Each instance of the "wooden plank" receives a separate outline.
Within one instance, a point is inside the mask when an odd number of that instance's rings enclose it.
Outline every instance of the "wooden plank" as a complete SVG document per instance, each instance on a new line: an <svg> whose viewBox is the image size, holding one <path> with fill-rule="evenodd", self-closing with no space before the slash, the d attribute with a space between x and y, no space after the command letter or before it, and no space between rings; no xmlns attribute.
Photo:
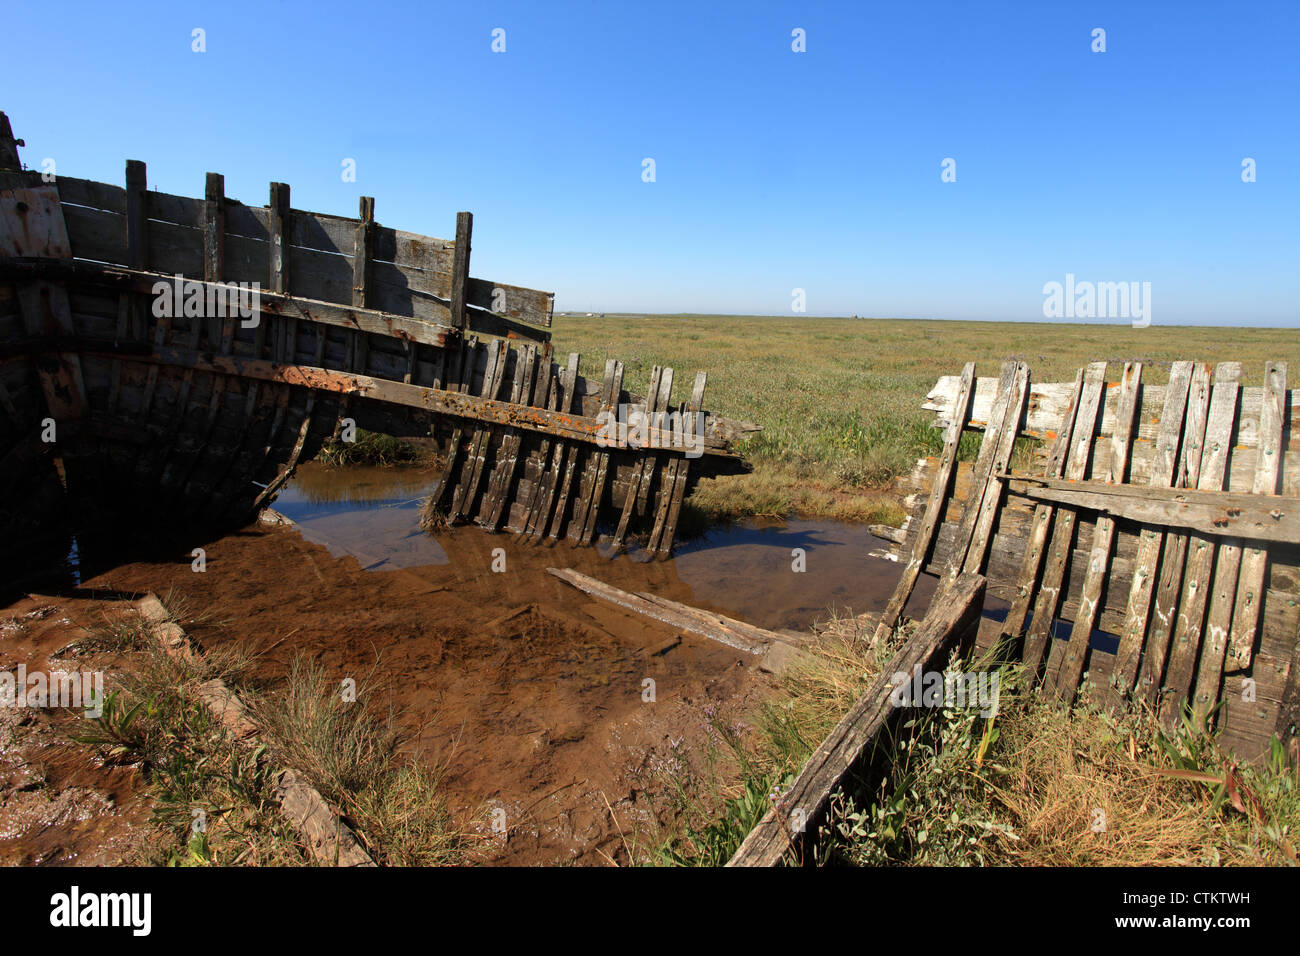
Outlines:
<svg viewBox="0 0 1300 956"><path fill-rule="evenodd" d="M615 554L622 552L629 525L643 482L648 483L656 459L652 452L646 450L639 461L634 464L618 525L612 541L612 547ZM659 365L653 365L645 405L642 411L648 418L665 406L659 405L662 380L667 375L670 391L673 372L671 368L665 369Z"/></svg>
<svg viewBox="0 0 1300 956"><path fill-rule="evenodd" d="M1252 490L1254 494L1271 496L1277 493L1284 449L1283 442L1287 395L1287 364L1283 362L1269 362L1265 371L1265 396L1260 419L1260 454ZM1255 642L1260 610L1260 600L1265 585L1268 557L1267 548L1253 545L1243 551L1237 594L1228 645L1229 665L1234 669L1243 670L1249 667Z"/></svg>
<svg viewBox="0 0 1300 956"><path fill-rule="evenodd" d="M938 469L918 532L913 541L911 555L888 605L882 614L873 637L873 644L878 644L891 635L913 591L932 544L934 533L950 490L951 480L960 440L969 411L975 371L975 362L964 365L955 401L952 419L947 426Z"/></svg>
<svg viewBox="0 0 1300 956"><path fill-rule="evenodd" d="M1008 435L1005 421L1013 407L1018 415L1017 388L1022 379L1027 385L1027 368L1015 361L1003 362L997 395L992 411L993 417L985 431L973 473L970 502L959 527L957 542L950 554L948 566L937 587L933 601L938 602L944 600L943 594L956 580L966 565L967 555L986 506L986 491L993 475L1005 469L1015 434L1014 423ZM1019 388L1019 398L1023 400L1024 390Z"/></svg>
<svg viewBox="0 0 1300 956"><path fill-rule="evenodd" d="M57 182L61 200L64 204L73 204L95 209L105 210L124 217L126 213L126 191L120 186L95 182L59 174Z"/></svg>
<svg viewBox="0 0 1300 956"><path fill-rule="evenodd" d="M1036 592L1035 587L1054 512L1054 506L1045 504L1035 509L1018 578L1018 589L1004 622L999 641L1018 642ZM1077 375L1068 411L1060 431L1056 434L1044 474L1055 477L1062 474L1083 387L1084 372L1081 368ZM922 551L921 556L922 565L926 559Z"/></svg>
<svg viewBox="0 0 1300 956"><path fill-rule="evenodd" d="M666 489L668 508L660 530L658 517L648 545L658 555L666 557L671 553L681 509L683 505L687 480L691 463L690 458L675 453L670 460L670 465L675 464L676 468L666 478L671 477L671 493ZM699 370L693 388L692 397L683 417L683 428L690 428L693 434L698 434L701 428L700 419L707 379L705 372Z"/></svg>
<svg viewBox="0 0 1300 956"><path fill-rule="evenodd" d="M1093 543L1078 612L1074 619L1070 637L1067 641L1055 642L1051 652L1063 654L1059 667L1054 668L1049 657L1048 673L1056 676L1053 685L1057 698L1068 704L1073 702L1081 679L1108 572L1115 531L1114 518L1102 515L1095 523ZM1129 362L1125 366L1120 386L1120 419L1111 440L1112 451L1106 471L1100 478L1103 483L1120 485L1125 479L1133 423L1137 405L1142 364Z"/></svg>
<svg viewBox="0 0 1300 956"><path fill-rule="evenodd" d="M963 573L949 591L949 601L932 609L915 633L809 758L793 782L746 837L727 866L776 866L791 850L800 851L808 833L815 831L829 804L832 793L882 735L908 709L894 704L894 674L901 673L909 680L926 671L941 667L950 651L971 641L980 618L985 589L983 577ZM803 825L791 827L792 815Z"/></svg>
<svg viewBox="0 0 1300 956"><path fill-rule="evenodd" d="M451 508L454 485L451 481L464 437L464 427L458 423L454 428L448 440L440 475L433 485L429 500L435 511L444 513ZM462 341L457 351L469 353L468 364L470 368L474 366L480 346L477 340ZM452 383L455 390L463 393L468 387L468 382ZM456 364L459 366L464 364L459 358Z"/></svg>
<svg viewBox="0 0 1300 956"><path fill-rule="evenodd" d="M315 396L309 395L297 438L286 463L274 480L256 497L251 509L254 515L272 500L279 490L293 474L301 457L312 425L315 400Z"/></svg>
<svg viewBox="0 0 1300 956"><path fill-rule="evenodd" d="M1077 515L1069 509L1062 509L1054 517L1047 557L1024 647L1024 660L1026 671L1032 683L1044 658L1051 637L1060 599L1062 582L1072 549ZM1071 480L1081 480L1086 474L1092 448L1093 435L1104 385L1107 362L1093 362L1087 368L1064 468L1064 476Z"/></svg>
<svg viewBox="0 0 1300 956"><path fill-rule="evenodd" d="M469 447L461 481L457 487L448 516L449 520L454 521L471 512L482 476L491 428L480 425L476 428ZM489 363L484 376L481 396L494 400L503 381L509 345L502 339L488 349Z"/></svg>
<svg viewBox="0 0 1300 956"><path fill-rule="evenodd" d="M1149 625L1145 649L1134 694L1153 708L1158 706L1158 698L1169 650L1187 554L1188 536L1182 533L1166 534L1165 547L1156 588L1153 618ZM1208 420L1210 392L1209 367L1199 362L1195 367L1190 387L1181 453L1174 486L1193 488L1198 484Z"/></svg>
<svg viewBox="0 0 1300 956"><path fill-rule="evenodd" d="M547 572L584 592L607 602L685 631L717 642L749 654L762 655L775 643L789 643L789 638L734 619L642 592L626 592L575 570L550 567Z"/></svg>
<svg viewBox="0 0 1300 956"><path fill-rule="evenodd" d="M260 309L274 317L285 316L389 337L410 338L429 345L442 346L452 330L447 324L439 325L382 312L323 301L304 296L273 293L263 289L259 297ZM34 263L7 258L0 260L0 279L23 281L40 278L77 284L86 283L104 288L151 295L156 282L170 282L174 277L152 272L71 260ZM201 280L191 280L206 296L225 290L223 286ZM228 275L226 281L235 281Z"/></svg>
<svg viewBox="0 0 1300 956"><path fill-rule="evenodd" d="M970 543L963 568L964 572L977 574L982 571L990 533L1001 501L1004 488L1001 476L1008 467L1024 406L1028 385L1029 368L1023 363L1018 363L999 429L990 472L981 495ZM986 439L990 432L986 430Z"/></svg>
<svg viewBox="0 0 1300 956"><path fill-rule="evenodd" d="M550 467L544 471L539 481L532 512L526 522L525 531L538 541L546 532L551 520L558 483L570 450L566 442L558 441L554 445ZM570 353L565 371L561 374L559 382L559 394L552 404L561 412L571 411L574 397L574 386L578 377L580 353Z"/></svg>
<svg viewBox="0 0 1300 956"><path fill-rule="evenodd" d="M607 479L610 453L602 448L592 454L588 468L588 478L570 536L583 545L591 544L594 538L597 521ZM609 359L602 396L602 410L607 414L616 408L620 400L624 370L623 362Z"/></svg>
<svg viewBox="0 0 1300 956"><path fill-rule="evenodd" d="M506 502L511 496L521 440L521 431L512 429L503 434L496 466L489 480L489 489L477 520L480 525L491 531L498 531ZM534 378L537 368L537 348L531 344L516 351L516 369L511 401L517 403L533 404Z"/></svg>
<svg viewBox="0 0 1300 956"><path fill-rule="evenodd" d="M521 321L548 327L552 325L554 294L475 278L468 278L466 285L466 303L498 315L506 316Z"/></svg>

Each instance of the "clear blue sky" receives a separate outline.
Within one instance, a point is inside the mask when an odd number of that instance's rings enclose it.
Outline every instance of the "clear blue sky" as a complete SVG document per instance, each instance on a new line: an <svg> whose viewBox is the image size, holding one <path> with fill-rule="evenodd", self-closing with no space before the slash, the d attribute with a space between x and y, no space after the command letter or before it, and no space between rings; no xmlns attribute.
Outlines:
<svg viewBox="0 0 1300 956"><path fill-rule="evenodd" d="M38 17L5 44L0 96L31 167L52 156L62 173L120 183L126 157L147 161L151 187L201 196L205 170L225 173L228 195L261 205L271 180L291 183L295 207L355 216L358 195L374 195L381 223L416 232L451 237L458 208L475 212L474 275L557 292L557 309L791 314L791 289L805 289L808 314L1042 320L1043 285L1073 272L1080 281L1150 281L1154 324L1300 325L1300 2L938 3L483 3L229 2L40 5ZM956 159L957 182L941 183L941 161ZM190 51L194 27L205 29L207 53ZM795 27L806 30L807 53L790 50ZM1257 182L1240 181L1245 157L1257 162ZM343 159L357 160L357 182L342 182ZM506 53L493 53L491 31L506 30ZM1090 50L1096 27L1106 29L1106 53ZM641 181L645 157L655 159L657 182Z"/></svg>

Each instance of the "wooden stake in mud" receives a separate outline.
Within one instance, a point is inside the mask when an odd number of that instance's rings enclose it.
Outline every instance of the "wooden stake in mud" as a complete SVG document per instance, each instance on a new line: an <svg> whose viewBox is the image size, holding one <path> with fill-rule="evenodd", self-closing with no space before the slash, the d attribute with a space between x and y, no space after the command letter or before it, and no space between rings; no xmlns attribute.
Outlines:
<svg viewBox="0 0 1300 956"><path fill-rule="evenodd" d="M961 436L968 416L974 389L975 363L971 362L963 367L952 414L946 430L941 457L925 512L913 542L911 555L889 604L882 615L872 640L872 645L877 645L892 633L910 597L927 558L944 504L948 496Z"/></svg>

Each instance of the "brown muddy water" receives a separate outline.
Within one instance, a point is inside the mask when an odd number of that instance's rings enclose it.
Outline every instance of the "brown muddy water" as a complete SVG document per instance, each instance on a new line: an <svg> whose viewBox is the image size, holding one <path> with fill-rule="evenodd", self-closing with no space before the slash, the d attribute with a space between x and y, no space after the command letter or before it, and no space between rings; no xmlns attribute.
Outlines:
<svg viewBox="0 0 1300 956"><path fill-rule="evenodd" d="M901 570L883 556L890 544L859 525L837 521L753 519L710 528L703 536L679 542L670 561L657 561L635 547L611 560L608 537L602 537L593 553L603 560L582 560L593 552L574 549L563 543L554 546L523 544L506 532L486 539L505 551L507 566L576 566L571 559L578 556L584 572L630 591L652 590L671 580L675 593L661 595L711 609L768 629L804 631L829 616L884 610ZM333 469L314 464L303 466L274 503L274 509L294 521L305 539L326 547L334 557L353 556L367 571L449 564L467 528L429 535L418 529L418 513L429 486L429 474L422 469L365 468ZM934 582L923 576L918 585L918 600L928 604Z"/></svg>
<svg viewBox="0 0 1300 956"><path fill-rule="evenodd" d="M469 836L468 862L604 865L644 860L674 829L677 784L701 774L719 748L719 725L749 735L761 704L776 692L776 678L758 669L757 658L595 600L545 573L548 567L572 567L626 591L646 591L763 626L802 632L833 613L859 613L884 607L901 572L899 564L873 556L887 546L858 525L813 521L741 522L680 543L672 560L651 560L637 551L611 558L608 549L529 544L468 525L427 535L416 527L420 505L435 475L428 467L334 470L307 464L272 505L294 525L255 524L211 539L164 546L85 568L83 585L64 596L95 588L137 593L149 590L186 606L197 619L186 628L202 648L235 643L261 651L255 677L274 695L294 659L306 656L338 680L350 677L373 689L368 702L399 714L406 757L439 766L451 811ZM922 609L928 604L931 584L924 577L915 599ZM194 571L193 547L203 548L206 569Z"/></svg>

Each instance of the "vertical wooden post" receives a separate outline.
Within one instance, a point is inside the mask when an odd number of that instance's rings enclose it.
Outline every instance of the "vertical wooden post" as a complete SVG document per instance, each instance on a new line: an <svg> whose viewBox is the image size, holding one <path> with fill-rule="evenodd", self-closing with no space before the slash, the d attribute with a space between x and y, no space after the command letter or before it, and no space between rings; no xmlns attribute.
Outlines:
<svg viewBox="0 0 1300 956"><path fill-rule="evenodd" d="M224 176L218 173L208 172L206 176L203 218L204 280L210 282L221 282L224 276L225 226L224 199ZM203 320L196 317L191 333L190 349L199 348ZM209 340L215 342L219 330L214 317L209 317Z"/></svg>
<svg viewBox="0 0 1300 956"><path fill-rule="evenodd" d="M367 296L371 271L374 226L375 198L362 196L360 200L360 220L355 228L354 241L354 268L352 305L363 308L367 306Z"/></svg>
<svg viewBox="0 0 1300 956"><path fill-rule="evenodd" d="M467 298L473 217L471 212L462 211L457 213L457 225L454 252L450 307L451 313L451 324L463 331L467 324L466 300Z"/></svg>
<svg viewBox="0 0 1300 956"><path fill-rule="evenodd" d="M269 274L272 292L287 294L290 282L288 247L289 243L288 228L288 220L290 209L290 185L272 182L270 186L270 263Z"/></svg>
<svg viewBox="0 0 1300 956"><path fill-rule="evenodd" d="M204 212L204 281L217 282L222 281L224 270L224 176L218 173L208 172L206 176Z"/></svg>
<svg viewBox="0 0 1300 956"><path fill-rule="evenodd" d="M134 269L145 269L147 265L147 218L145 208L145 194L147 187L146 163L134 160L126 160L126 201L128 265Z"/></svg>
<svg viewBox="0 0 1300 956"><path fill-rule="evenodd" d="M25 144L20 140L15 140L9 119L5 113L0 112L0 170L11 171L21 171L21 164L17 152L17 146Z"/></svg>
<svg viewBox="0 0 1300 956"><path fill-rule="evenodd" d="M466 299L467 295L473 216L468 212L458 212L453 258L451 293L449 305L449 323L460 332L458 339L450 338L445 348L451 350L450 373L447 381L452 385L462 384L461 379L464 374L464 333L467 327ZM468 375L474 373L471 367Z"/></svg>
<svg viewBox="0 0 1300 956"><path fill-rule="evenodd" d="M289 184L271 182L270 187L269 204L270 250L269 276L272 292L288 294L291 280L289 248L291 239L289 221L291 196ZM265 317L260 315L254 331L254 358L261 358L266 338Z"/></svg>

